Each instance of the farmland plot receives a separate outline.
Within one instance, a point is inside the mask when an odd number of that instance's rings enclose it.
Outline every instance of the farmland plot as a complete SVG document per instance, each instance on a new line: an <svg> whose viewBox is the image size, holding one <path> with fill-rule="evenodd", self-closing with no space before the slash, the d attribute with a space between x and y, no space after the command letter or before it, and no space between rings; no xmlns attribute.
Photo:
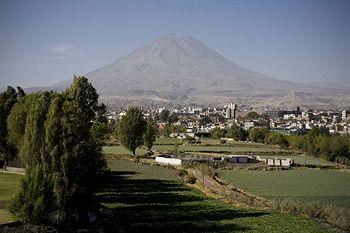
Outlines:
<svg viewBox="0 0 350 233"><path fill-rule="evenodd" d="M269 198L280 199L291 198L289 199L305 202L318 202L324 204L332 204L344 207L350 207L350 171L307 169L299 169L297 170L275 171L262 171L240 170L225 170L219 172L220 177L235 186L256 195Z"/></svg>

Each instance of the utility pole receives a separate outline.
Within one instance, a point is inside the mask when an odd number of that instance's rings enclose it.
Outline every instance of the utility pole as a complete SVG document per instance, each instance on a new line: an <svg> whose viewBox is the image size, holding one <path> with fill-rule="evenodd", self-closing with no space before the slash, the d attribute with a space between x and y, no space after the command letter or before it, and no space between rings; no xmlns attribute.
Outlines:
<svg viewBox="0 0 350 233"><path fill-rule="evenodd" d="M204 166L203 155L202 158L202 177L203 189L205 187L204 180Z"/></svg>

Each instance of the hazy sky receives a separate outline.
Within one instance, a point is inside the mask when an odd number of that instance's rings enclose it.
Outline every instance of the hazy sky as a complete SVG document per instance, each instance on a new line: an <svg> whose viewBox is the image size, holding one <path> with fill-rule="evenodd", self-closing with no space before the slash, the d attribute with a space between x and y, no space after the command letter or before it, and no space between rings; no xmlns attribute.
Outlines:
<svg viewBox="0 0 350 233"><path fill-rule="evenodd" d="M66 1L58 0L36 1L0 0L0 86L13 85L29 86L48 85L71 78L75 74L83 74L110 63L123 55L156 38L172 34L188 35L197 39L239 65L280 79L303 82L328 82L350 86L350 1L323 1L319 0L289 1L143 1Z"/></svg>

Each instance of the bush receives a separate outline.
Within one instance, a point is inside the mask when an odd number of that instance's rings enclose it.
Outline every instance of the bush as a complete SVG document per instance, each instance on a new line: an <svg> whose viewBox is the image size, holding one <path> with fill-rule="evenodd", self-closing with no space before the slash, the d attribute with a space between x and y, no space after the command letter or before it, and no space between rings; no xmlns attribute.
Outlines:
<svg viewBox="0 0 350 233"><path fill-rule="evenodd" d="M335 158L335 162L340 163L345 165L350 166L350 159L344 156L338 156Z"/></svg>
<svg viewBox="0 0 350 233"><path fill-rule="evenodd" d="M178 170L176 173L177 176L181 178L186 177L184 176L188 175L188 172L184 169L180 169L182 170Z"/></svg>
<svg viewBox="0 0 350 233"><path fill-rule="evenodd" d="M226 140L222 139L220 140L220 144L226 144Z"/></svg>
<svg viewBox="0 0 350 233"><path fill-rule="evenodd" d="M270 132L266 137L265 143L266 142L268 144L276 145L280 146L281 149L287 149L289 147L289 143L284 135L281 134L277 132Z"/></svg>
<svg viewBox="0 0 350 233"><path fill-rule="evenodd" d="M42 166L36 166L31 169L27 169L26 174L21 181L21 187L20 191L11 202L9 206L9 211L16 216L16 218L29 222L34 222L36 223L41 222L53 211L54 203L52 203L54 199L53 188L53 181L51 176L44 173Z"/></svg>
<svg viewBox="0 0 350 233"><path fill-rule="evenodd" d="M265 143L265 140L268 134L269 134L269 130L266 128L251 128L250 130L249 128L248 135L249 133L248 137L252 142Z"/></svg>
<svg viewBox="0 0 350 233"><path fill-rule="evenodd" d="M197 179L197 178L192 175L186 175L184 178L184 182L190 184L195 184Z"/></svg>

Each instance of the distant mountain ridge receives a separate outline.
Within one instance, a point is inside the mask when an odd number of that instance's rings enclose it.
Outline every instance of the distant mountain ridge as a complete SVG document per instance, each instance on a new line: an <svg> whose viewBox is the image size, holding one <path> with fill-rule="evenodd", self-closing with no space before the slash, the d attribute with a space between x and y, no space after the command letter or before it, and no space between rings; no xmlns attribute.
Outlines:
<svg viewBox="0 0 350 233"><path fill-rule="evenodd" d="M138 99L173 103L177 104L200 103L202 99L223 97L228 98L244 98L259 99L264 98L268 100L275 97L296 98L292 94L288 97L288 93L312 93L311 97L316 99L311 103L317 105L317 100L315 94L320 95L332 92L350 94L350 91L339 88L329 88L322 86L297 83L275 79L258 72L251 71L238 65L209 48L194 38L187 36L183 37L172 35L171 36L159 38L147 44L120 58L114 63L85 74L101 94L103 99L116 97L121 98ZM69 85L69 81L54 85L53 88L62 88ZM332 107L337 103L331 103Z"/></svg>

